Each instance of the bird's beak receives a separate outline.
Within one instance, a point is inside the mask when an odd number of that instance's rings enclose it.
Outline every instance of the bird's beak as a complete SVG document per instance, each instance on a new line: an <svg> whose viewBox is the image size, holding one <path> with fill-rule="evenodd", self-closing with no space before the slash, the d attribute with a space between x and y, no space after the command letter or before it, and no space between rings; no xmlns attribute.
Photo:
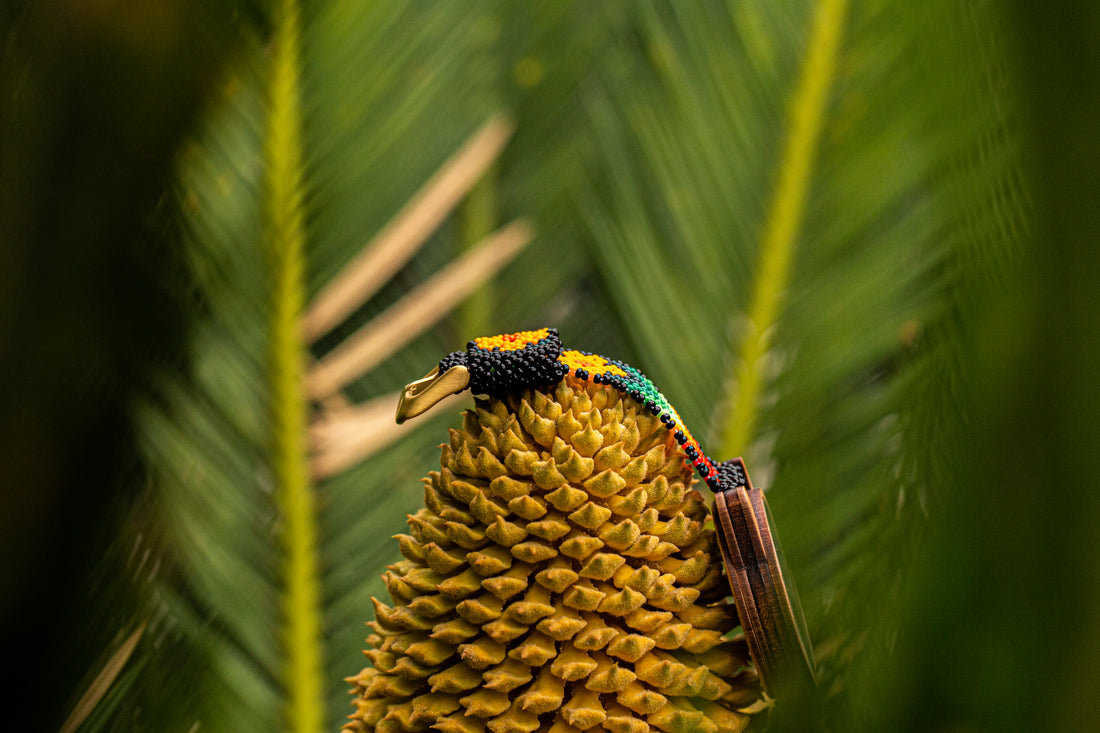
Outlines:
<svg viewBox="0 0 1100 733"><path fill-rule="evenodd" d="M399 402L396 414L396 421L399 425L409 418L422 414L450 395L459 393L468 387L470 380L469 370L464 365L456 365L441 374L437 367L423 378L407 385L404 389Z"/></svg>

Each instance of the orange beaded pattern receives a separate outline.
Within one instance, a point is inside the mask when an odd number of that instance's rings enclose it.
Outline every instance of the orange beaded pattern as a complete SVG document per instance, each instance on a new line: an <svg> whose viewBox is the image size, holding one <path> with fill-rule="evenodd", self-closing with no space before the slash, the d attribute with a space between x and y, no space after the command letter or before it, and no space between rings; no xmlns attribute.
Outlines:
<svg viewBox="0 0 1100 733"><path fill-rule="evenodd" d="M543 328L535 331L524 331L487 337L478 337L472 341L479 349L509 351L523 349L529 344L535 343L549 336L550 329Z"/></svg>

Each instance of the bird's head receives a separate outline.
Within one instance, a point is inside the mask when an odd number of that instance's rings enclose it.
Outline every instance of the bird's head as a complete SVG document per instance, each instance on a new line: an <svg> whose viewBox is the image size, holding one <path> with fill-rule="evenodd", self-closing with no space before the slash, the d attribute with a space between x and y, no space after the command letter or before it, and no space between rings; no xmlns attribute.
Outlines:
<svg viewBox="0 0 1100 733"><path fill-rule="evenodd" d="M465 351L450 352L426 377L406 385L399 402L396 418L398 424L423 413L445 398L469 388L476 394L499 396L511 391L525 387L555 384L563 378L568 371L568 367L557 360L563 350L556 328L543 328L538 330L476 338L468 343Z"/></svg>

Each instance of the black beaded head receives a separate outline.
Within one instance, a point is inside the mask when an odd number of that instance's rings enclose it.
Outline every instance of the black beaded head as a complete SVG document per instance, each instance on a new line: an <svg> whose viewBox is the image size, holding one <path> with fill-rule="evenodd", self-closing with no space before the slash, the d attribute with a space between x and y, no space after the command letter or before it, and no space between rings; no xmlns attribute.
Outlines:
<svg viewBox="0 0 1100 733"><path fill-rule="evenodd" d="M556 328L544 328L538 330L478 338L468 342L466 351L451 352L439 362L438 372L442 375L457 366L464 366L469 371L469 387L473 393L498 397L524 387L552 385L560 381L570 369L557 360L563 349Z"/></svg>
<svg viewBox="0 0 1100 733"><path fill-rule="evenodd" d="M466 350L453 352L444 357L436 368L425 377L406 386L400 400L397 412L397 422L401 423L426 411L446 397L469 388L475 393L499 397L517 389L557 384L569 371L569 367L558 360L563 348L555 328L544 328L538 330L478 338L468 342Z"/></svg>

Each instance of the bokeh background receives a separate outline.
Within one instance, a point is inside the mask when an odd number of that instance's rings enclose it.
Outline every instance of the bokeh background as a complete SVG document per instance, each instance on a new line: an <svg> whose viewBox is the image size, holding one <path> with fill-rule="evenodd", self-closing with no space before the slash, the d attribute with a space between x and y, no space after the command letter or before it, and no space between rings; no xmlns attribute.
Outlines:
<svg viewBox="0 0 1100 733"><path fill-rule="evenodd" d="M772 730L1088 731L1100 723L1100 490L1100 205L1100 7L1093 2L840 0L759 2L451 2L11 0L0 5L0 616L7 679L3 720L11 730L335 730L351 708L342 678L362 667L361 641L405 515L422 501L418 478L433 466L455 408L397 428L390 424L395 391L473 336L556 324L566 343L624 359L646 370L717 458L743 454L769 494L822 664L820 699L780 701ZM323 334L304 335L297 322L347 266L387 235L398 254L367 297ZM465 141L496 129L495 146L443 203L423 200ZM366 333L369 357L334 386L316 387L315 372ZM352 446L331 459L334 434Z"/></svg>

